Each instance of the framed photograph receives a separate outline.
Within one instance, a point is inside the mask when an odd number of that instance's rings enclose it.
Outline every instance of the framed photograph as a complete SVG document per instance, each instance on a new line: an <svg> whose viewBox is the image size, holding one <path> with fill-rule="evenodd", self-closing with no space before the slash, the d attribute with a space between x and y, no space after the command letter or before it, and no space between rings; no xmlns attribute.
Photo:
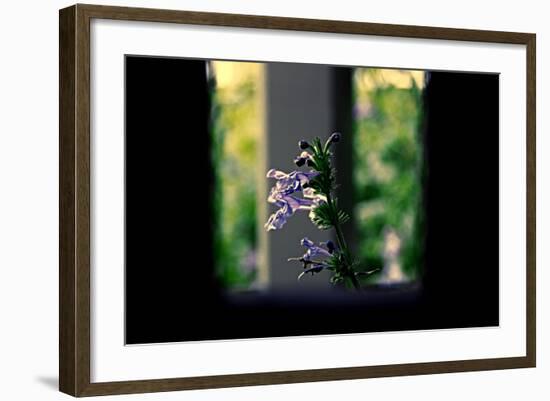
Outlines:
<svg viewBox="0 0 550 401"><path fill-rule="evenodd" d="M60 391L75 396L86 396L532 367L535 363L535 34L85 5L77 5L60 10Z"/></svg>

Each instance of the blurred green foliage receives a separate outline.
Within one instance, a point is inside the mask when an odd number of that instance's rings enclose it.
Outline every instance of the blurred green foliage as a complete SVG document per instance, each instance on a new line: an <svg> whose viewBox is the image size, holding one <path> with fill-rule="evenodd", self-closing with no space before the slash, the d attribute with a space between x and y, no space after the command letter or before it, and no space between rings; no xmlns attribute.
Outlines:
<svg viewBox="0 0 550 401"><path fill-rule="evenodd" d="M373 267L387 264L384 258L386 234L391 230L396 233L400 240L399 261L405 280L412 280L420 273L423 244L421 201L422 150L420 128L423 113L422 106L422 90L424 83L424 73L419 71L388 70L357 68L354 75L354 137L353 141L355 225L358 240L356 246L357 257L361 265ZM381 279L380 274L370 279L375 281Z"/></svg>
<svg viewBox="0 0 550 401"><path fill-rule="evenodd" d="M224 287L230 289L246 289L254 282L257 272L257 227L256 210L257 182L256 178L258 158L257 152L260 118L258 113L259 99L258 87L260 80L260 66L248 63L216 62L209 64L212 112L211 121L212 149L212 159L214 170L214 230L215 264L218 277Z"/></svg>

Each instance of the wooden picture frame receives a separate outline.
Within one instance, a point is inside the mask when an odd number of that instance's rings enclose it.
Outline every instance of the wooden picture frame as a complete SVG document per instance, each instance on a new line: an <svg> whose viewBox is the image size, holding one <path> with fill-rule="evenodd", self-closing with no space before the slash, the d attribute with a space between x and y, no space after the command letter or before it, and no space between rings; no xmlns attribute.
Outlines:
<svg viewBox="0 0 550 401"><path fill-rule="evenodd" d="M536 359L535 272L535 196L535 123L536 117L535 102L536 34L381 24L229 14L86 5L78 4L61 10L59 17L60 39L60 113L59 117L60 127L60 209L59 370L59 391L75 396L86 396L289 383L324 381L455 372L534 367ZM112 382L91 382L90 281L90 48L90 20L102 19L283 30L432 39L526 45L526 97L527 191L525 195L527 207L526 246L526 356L388 365L253 373Z"/></svg>

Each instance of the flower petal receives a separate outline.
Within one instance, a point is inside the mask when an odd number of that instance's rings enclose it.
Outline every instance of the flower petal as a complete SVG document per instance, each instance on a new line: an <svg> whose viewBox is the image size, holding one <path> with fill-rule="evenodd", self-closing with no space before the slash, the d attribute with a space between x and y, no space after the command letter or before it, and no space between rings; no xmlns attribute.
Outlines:
<svg viewBox="0 0 550 401"><path fill-rule="evenodd" d="M281 229L291 215L294 214L294 209L290 208L288 204L284 204L281 208L271 215L267 221L264 226L268 231L279 229Z"/></svg>
<svg viewBox="0 0 550 401"><path fill-rule="evenodd" d="M318 273L327 268L328 266L324 264L313 264L312 267L310 267L306 269L298 276L298 280L299 280L305 275L310 272L313 276L314 273Z"/></svg>
<svg viewBox="0 0 550 401"><path fill-rule="evenodd" d="M310 180L320 174L316 171L305 172L299 171L293 171L289 176L299 181L302 186L307 183L309 183Z"/></svg>
<svg viewBox="0 0 550 401"><path fill-rule="evenodd" d="M288 177L288 174L287 174L282 171L274 169L271 169L267 172L266 177L269 178L274 178L278 180Z"/></svg>
<svg viewBox="0 0 550 401"><path fill-rule="evenodd" d="M316 247L309 248L304 256L304 259L309 260L320 256L323 257L329 257L332 255L325 249L320 247L314 246Z"/></svg>
<svg viewBox="0 0 550 401"><path fill-rule="evenodd" d="M307 250L303 257L303 259L307 261L312 260L312 258L321 257L332 257L329 251L319 246L315 245L313 241L310 240L306 237L301 240L301 245L307 248Z"/></svg>
<svg viewBox="0 0 550 401"><path fill-rule="evenodd" d="M316 192L313 188L309 187L304 189L303 190L303 196L306 198L310 198L312 199L316 197Z"/></svg>
<svg viewBox="0 0 550 401"><path fill-rule="evenodd" d="M282 213L282 209L279 209L279 210L270 216L268 220L265 224L264 226L267 230L268 231L274 230L281 229L286 222L287 218L287 217L283 211Z"/></svg>

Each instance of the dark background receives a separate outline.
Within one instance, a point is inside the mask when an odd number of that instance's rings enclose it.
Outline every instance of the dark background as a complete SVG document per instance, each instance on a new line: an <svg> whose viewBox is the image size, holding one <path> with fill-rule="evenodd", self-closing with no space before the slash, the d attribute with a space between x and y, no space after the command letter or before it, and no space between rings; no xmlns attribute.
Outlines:
<svg viewBox="0 0 550 401"><path fill-rule="evenodd" d="M425 233L424 276L418 284L393 289L375 288L362 294L335 293L329 296L285 295L270 292L227 297L220 289L213 276L211 202L211 178L208 125L210 105L204 60L126 56L126 340L127 344L213 339L243 338L490 326L498 325L499 277L498 109L499 93L498 75L431 72L425 91L424 154L426 169L424 176Z"/></svg>

